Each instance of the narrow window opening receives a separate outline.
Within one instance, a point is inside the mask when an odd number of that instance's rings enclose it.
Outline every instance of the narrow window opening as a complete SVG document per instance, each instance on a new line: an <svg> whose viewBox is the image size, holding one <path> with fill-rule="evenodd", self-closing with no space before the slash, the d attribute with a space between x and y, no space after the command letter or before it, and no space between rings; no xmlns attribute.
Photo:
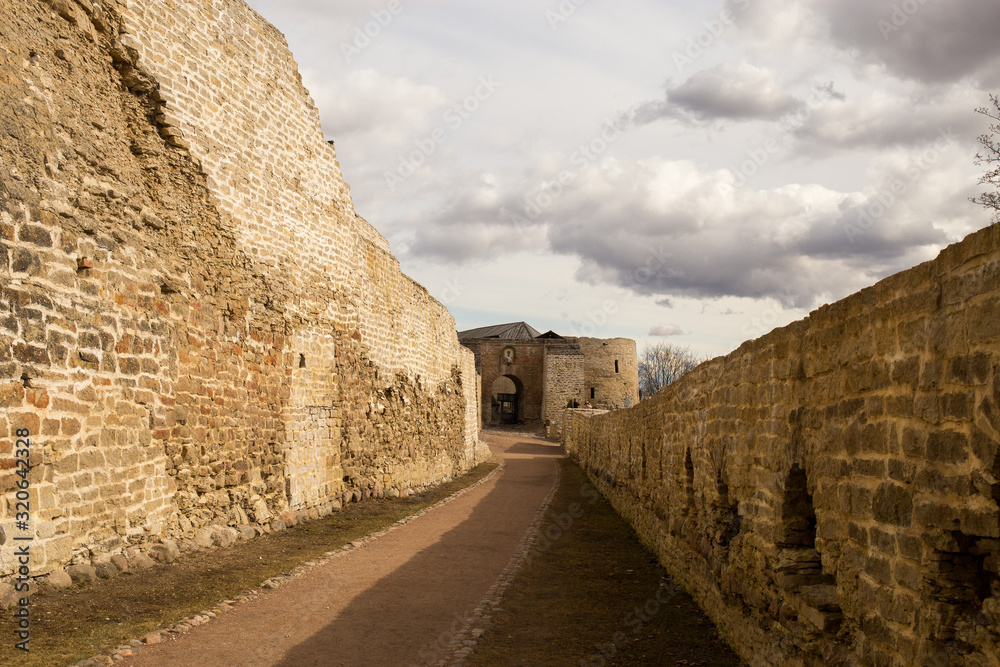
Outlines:
<svg viewBox="0 0 1000 667"><path fill-rule="evenodd" d="M739 535L741 528L741 522L738 502L731 501L729 487L720 475L717 479L718 502L716 507L717 517L717 541L722 548L728 547L733 538Z"/></svg>
<svg viewBox="0 0 1000 667"><path fill-rule="evenodd" d="M306 359L304 354L300 354L299 357L299 362L298 364L299 368L306 368Z"/></svg>
<svg viewBox="0 0 1000 667"><path fill-rule="evenodd" d="M685 483L686 509L689 514L693 511L695 504L694 479L694 472L693 461L691 455L691 450L687 448L684 465L685 469Z"/></svg>
<svg viewBox="0 0 1000 667"><path fill-rule="evenodd" d="M814 510L812 498L807 489L807 479L805 471L796 464L791 470L786 480L783 498L782 527L782 534L778 546L782 548L794 548L809 549L814 548L815 543L817 520Z"/></svg>
<svg viewBox="0 0 1000 667"><path fill-rule="evenodd" d="M592 387L590 390L590 398L593 399L595 398L595 388Z"/></svg>
<svg viewBox="0 0 1000 667"><path fill-rule="evenodd" d="M619 363L616 359L614 363L615 373L619 373Z"/></svg>

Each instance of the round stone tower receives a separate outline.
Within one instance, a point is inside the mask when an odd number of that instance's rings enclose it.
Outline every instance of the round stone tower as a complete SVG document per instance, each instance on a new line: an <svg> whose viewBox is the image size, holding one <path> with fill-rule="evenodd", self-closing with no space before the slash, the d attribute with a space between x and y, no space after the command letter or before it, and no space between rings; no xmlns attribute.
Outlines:
<svg viewBox="0 0 1000 667"><path fill-rule="evenodd" d="M612 409L623 408L637 403L639 399L637 354L635 341L627 338L600 339L596 338L578 338L580 349L583 354L584 364L584 400L589 400L593 407Z"/></svg>

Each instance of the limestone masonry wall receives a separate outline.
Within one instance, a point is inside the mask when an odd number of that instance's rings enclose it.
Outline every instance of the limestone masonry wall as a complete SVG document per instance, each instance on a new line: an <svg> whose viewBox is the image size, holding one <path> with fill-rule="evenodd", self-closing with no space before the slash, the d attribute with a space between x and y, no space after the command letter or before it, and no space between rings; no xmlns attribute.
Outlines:
<svg viewBox="0 0 1000 667"><path fill-rule="evenodd" d="M562 420L562 413L571 399L581 400L581 389L584 384L584 369L585 361L583 355L578 347L568 345L561 348L550 346L545 354L542 382L545 392L541 418L546 425Z"/></svg>
<svg viewBox="0 0 1000 667"><path fill-rule="evenodd" d="M104 563L122 551L136 559L143 550L167 559L180 547L222 542L277 528L303 515L323 515L354 499L399 494L440 482L474 465L486 452L478 440L479 386L472 353L458 344L452 317L426 290L402 274L383 237L355 213L332 146L324 142L317 115L282 35L239 0L155 1L0 0L0 503L0 578L14 573L12 535L24 534L15 521L14 429L28 428L33 441L29 476L34 577L71 564Z"/></svg>
<svg viewBox="0 0 1000 667"><path fill-rule="evenodd" d="M636 403L638 399L638 362L635 340L626 338L601 339L584 337L578 339L585 360L584 369L584 399L590 401L595 408L617 409Z"/></svg>
<svg viewBox="0 0 1000 667"><path fill-rule="evenodd" d="M1000 665L1000 309L1000 226L991 226L944 250L937 259L892 277L706 363L636 406L595 417L568 414L564 443L683 585L691 591L750 664Z"/></svg>

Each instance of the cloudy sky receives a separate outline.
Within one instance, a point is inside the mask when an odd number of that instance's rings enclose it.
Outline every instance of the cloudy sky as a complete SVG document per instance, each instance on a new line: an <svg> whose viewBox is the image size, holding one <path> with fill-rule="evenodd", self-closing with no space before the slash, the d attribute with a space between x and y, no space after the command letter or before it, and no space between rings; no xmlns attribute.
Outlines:
<svg viewBox="0 0 1000 667"><path fill-rule="evenodd" d="M995 0L618 0L248 0L252 6L285 33L340 160L358 211L388 238L405 271L450 308L460 329L521 320L565 335L628 336L640 342L670 342L712 357L889 275L933 257L944 246L991 222L989 213L967 200L981 191L973 157L987 120L973 112L1000 88L1000 6Z"/></svg>

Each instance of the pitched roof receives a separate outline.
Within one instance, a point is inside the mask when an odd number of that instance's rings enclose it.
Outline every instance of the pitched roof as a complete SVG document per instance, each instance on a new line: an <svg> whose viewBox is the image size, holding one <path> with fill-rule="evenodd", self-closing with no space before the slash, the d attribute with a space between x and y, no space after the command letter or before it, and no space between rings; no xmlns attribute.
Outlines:
<svg viewBox="0 0 1000 667"><path fill-rule="evenodd" d="M477 328L464 331L458 333L458 339L479 338L520 339L532 339L537 337L542 334L526 323L524 321L511 323Z"/></svg>

